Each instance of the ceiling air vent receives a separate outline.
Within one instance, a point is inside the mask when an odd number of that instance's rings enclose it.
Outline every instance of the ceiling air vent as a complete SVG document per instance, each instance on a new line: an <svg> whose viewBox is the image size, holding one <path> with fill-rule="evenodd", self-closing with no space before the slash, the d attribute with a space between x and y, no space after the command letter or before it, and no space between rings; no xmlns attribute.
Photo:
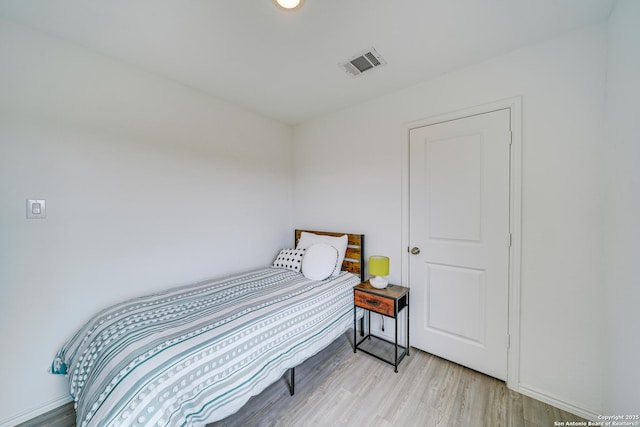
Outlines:
<svg viewBox="0 0 640 427"><path fill-rule="evenodd" d="M357 76L367 71L378 67L387 63L378 53L374 48L372 48L360 53L340 65L341 65L347 73L353 76Z"/></svg>

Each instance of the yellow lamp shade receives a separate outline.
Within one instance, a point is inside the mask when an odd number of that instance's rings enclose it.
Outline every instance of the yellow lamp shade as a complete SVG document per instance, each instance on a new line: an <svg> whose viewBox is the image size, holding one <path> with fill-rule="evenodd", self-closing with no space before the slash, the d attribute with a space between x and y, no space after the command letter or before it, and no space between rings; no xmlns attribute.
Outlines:
<svg viewBox="0 0 640 427"><path fill-rule="evenodd" d="M376 255L374 256L370 256L369 261L369 271L371 275L376 276L385 276L389 275L389 261L390 263L389 257Z"/></svg>

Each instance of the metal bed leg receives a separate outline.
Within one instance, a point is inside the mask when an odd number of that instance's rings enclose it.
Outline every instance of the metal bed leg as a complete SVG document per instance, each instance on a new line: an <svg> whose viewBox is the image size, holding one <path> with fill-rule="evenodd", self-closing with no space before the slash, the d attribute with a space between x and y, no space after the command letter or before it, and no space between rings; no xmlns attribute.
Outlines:
<svg viewBox="0 0 640 427"><path fill-rule="evenodd" d="M295 368L292 368L288 371L290 371L290 384L289 382L290 395L293 396L295 391Z"/></svg>

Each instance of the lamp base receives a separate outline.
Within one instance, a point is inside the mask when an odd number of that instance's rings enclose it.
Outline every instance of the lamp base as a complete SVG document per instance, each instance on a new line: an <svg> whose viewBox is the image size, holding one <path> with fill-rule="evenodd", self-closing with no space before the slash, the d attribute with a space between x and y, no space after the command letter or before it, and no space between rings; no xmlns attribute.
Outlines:
<svg viewBox="0 0 640 427"><path fill-rule="evenodd" d="M370 279L369 280L369 284L370 282L371 286L377 289L382 289L386 288L388 284L388 280L380 276L376 276Z"/></svg>

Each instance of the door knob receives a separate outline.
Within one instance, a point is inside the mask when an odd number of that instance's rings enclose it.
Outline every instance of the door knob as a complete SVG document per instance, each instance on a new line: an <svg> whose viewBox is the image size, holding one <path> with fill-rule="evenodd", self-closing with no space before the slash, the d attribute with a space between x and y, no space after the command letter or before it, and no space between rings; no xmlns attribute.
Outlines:
<svg viewBox="0 0 640 427"><path fill-rule="evenodd" d="M410 252L412 253L410 254L416 255L420 253L420 248L416 247L412 247L414 248L411 248Z"/></svg>

